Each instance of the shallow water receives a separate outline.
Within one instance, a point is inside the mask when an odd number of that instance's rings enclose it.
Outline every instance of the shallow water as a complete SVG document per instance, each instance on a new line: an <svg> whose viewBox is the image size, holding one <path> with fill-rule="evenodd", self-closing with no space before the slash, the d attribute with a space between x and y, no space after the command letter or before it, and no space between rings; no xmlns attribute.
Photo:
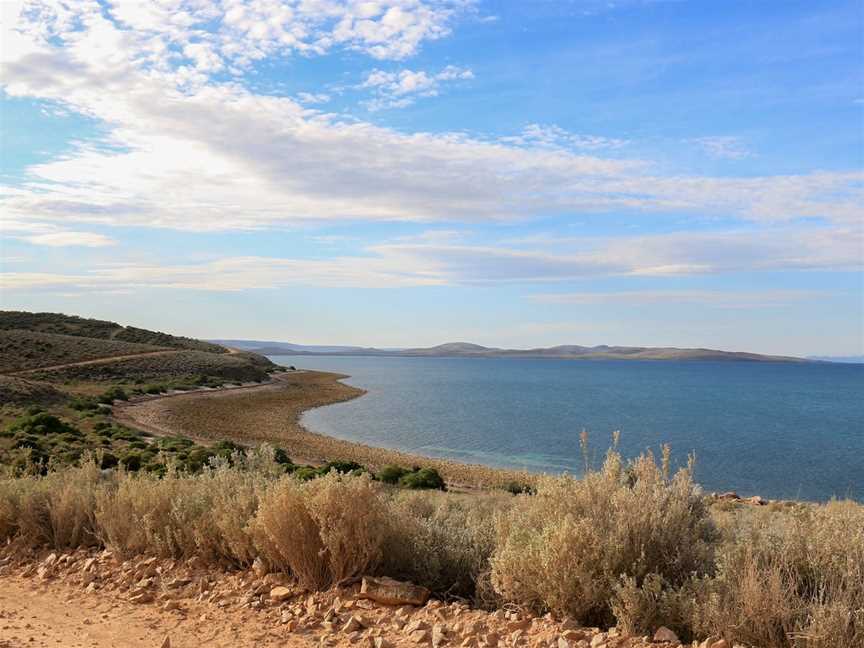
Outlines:
<svg viewBox="0 0 864 648"><path fill-rule="evenodd" d="M703 362L572 361L563 360L505 359L271 356L278 364L349 373L348 383L369 390L362 398L306 412L302 423L316 432L372 445L490 465L552 472L569 471L578 475L582 463L578 435L583 428L589 431L594 458L601 459L614 430L621 430L621 450L630 457L649 447L658 452L661 443L671 443L674 461L685 464L689 452L697 456L696 479L708 490L736 490L741 494L759 494L765 497L822 500L835 496L864 499L864 365Z"/></svg>

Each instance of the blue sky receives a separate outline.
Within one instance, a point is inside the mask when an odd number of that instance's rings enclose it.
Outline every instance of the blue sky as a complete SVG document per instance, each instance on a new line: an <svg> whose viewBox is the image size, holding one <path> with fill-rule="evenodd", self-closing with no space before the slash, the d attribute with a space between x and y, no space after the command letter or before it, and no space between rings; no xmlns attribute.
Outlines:
<svg viewBox="0 0 864 648"><path fill-rule="evenodd" d="M456 339L517 348L566 343L698 346L794 354L864 354L864 62L864 13L859 2L696 2L665 0L543 2L254 0L130 2L3 2L0 42L0 187L2 307L62 311L199 336L392 346L427 345Z"/></svg>

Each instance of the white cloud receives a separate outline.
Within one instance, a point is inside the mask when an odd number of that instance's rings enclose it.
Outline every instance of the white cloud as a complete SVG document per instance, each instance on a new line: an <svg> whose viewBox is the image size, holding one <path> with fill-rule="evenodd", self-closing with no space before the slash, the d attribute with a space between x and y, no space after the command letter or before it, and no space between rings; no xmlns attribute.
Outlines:
<svg viewBox="0 0 864 648"><path fill-rule="evenodd" d="M316 93L300 92L297 96L299 102L305 104L317 104L326 103L331 100L331 95L324 93Z"/></svg>
<svg viewBox="0 0 864 648"><path fill-rule="evenodd" d="M61 231L20 237L24 240L35 245L54 247L78 246L85 247L102 247L114 245L115 241L109 237L101 234L85 232L69 231Z"/></svg>
<svg viewBox="0 0 864 648"><path fill-rule="evenodd" d="M612 240L586 239L571 242L567 251L509 248L499 245L469 245L444 232L369 246L362 255L344 255L325 260L263 257L236 257L191 264L114 264L61 274L17 272L0 274L0 283L6 290L63 289L91 290L148 288L228 291L292 286L376 288L507 283L530 284L553 283L602 276L679 276L743 271L754 272L774 270L861 270L864 265L859 251L863 241L860 233L838 230L823 231L819 236L804 230L788 233L781 242L768 233L670 234ZM642 299L659 301L707 299L706 294L662 291L649 293ZM546 300L614 300L613 296L595 293L591 295L549 296Z"/></svg>
<svg viewBox="0 0 864 648"><path fill-rule="evenodd" d="M706 290L640 290L637 291L556 293L533 295L529 298L540 303L579 305L620 304L637 306L655 304L677 304L700 305L721 308L768 308L786 305L825 296L824 292L795 290L748 291Z"/></svg>
<svg viewBox="0 0 864 648"><path fill-rule="evenodd" d="M528 124L520 135L501 138L503 142L526 146L536 146L557 149L594 150L613 149L619 149L627 146L630 142L624 139L572 133L556 125Z"/></svg>
<svg viewBox="0 0 864 648"><path fill-rule="evenodd" d="M374 97L364 102L365 106L372 111L390 108L401 108L412 104L419 97L429 97L438 96L442 85L449 82L474 79L473 72L469 69L449 65L437 73L429 73L425 71L403 70L396 72L388 72L377 69L369 73L359 88L374 90Z"/></svg>
<svg viewBox="0 0 864 648"><path fill-rule="evenodd" d="M695 138L684 141L694 143L707 154L712 157L722 159L737 160L751 157L752 153L741 139L741 138L733 136L706 136L708 137Z"/></svg>
<svg viewBox="0 0 864 648"><path fill-rule="evenodd" d="M814 219L849 227L860 223L864 175L861 171L742 178L663 175L644 160L606 158L576 149L601 150L623 146L623 140L569 134L557 127L530 126L518 141L494 140L454 133L406 133L313 110L291 99L254 94L240 84L210 81L211 52L230 68L289 49L309 54L339 46L378 47L409 51L430 34L440 34L460 5L423 4L416 0L405 0L405 4L232 3L217 11L207 4L183 0L165 3L120 3L109 12L122 26L107 18L98 4L83 2L70 12L63 3L32 14L12 47L3 49L2 84L8 94L51 101L100 121L111 130L107 141L84 143L63 156L28 168L28 182L0 192L6 219L72 226L77 223L163 227L196 231L241 229L331 220L481 222L587 212L677 212L767 223ZM396 87L404 99L429 91L429 77L381 77L375 87ZM173 43L202 44L193 63ZM344 20L346 31L323 36L321 24ZM208 35L201 27L221 18L227 32ZM455 67L438 73L450 78L468 73Z"/></svg>

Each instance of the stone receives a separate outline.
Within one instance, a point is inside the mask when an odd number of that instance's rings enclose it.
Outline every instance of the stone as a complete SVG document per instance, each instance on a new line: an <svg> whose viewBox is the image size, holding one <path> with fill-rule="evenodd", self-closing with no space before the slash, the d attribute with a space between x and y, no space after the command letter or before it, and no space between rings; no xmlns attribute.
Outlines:
<svg viewBox="0 0 864 648"><path fill-rule="evenodd" d="M136 604L140 604L149 603L154 600L152 593L148 592L141 592L130 597L129 601Z"/></svg>
<svg viewBox="0 0 864 648"><path fill-rule="evenodd" d="M486 634L483 638L486 645L492 648L497 647L499 640L499 636L496 632L491 632Z"/></svg>
<svg viewBox="0 0 864 648"><path fill-rule="evenodd" d="M680 642L676 634L671 630L665 626L661 626L655 633L653 637L653 641L657 642L680 643ZM592 643L593 646L593 640Z"/></svg>
<svg viewBox="0 0 864 648"><path fill-rule="evenodd" d="M357 618L357 617L352 615L343 626L341 630L344 633L350 633L358 631L364 627Z"/></svg>
<svg viewBox="0 0 864 648"><path fill-rule="evenodd" d="M523 630L529 627L531 620L526 618L527 619L515 619L510 621L507 625L507 630L510 632L514 632L517 630Z"/></svg>
<svg viewBox="0 0 864 648"><path fill-rule="evenodd" d="M269 595L271 601L278 602L282 602L290 598L294 595L293 591L287 587L283 586L278 586L271 589Z"/></svg>
<svg viewBox="0 0 864 648"><path fill-rule="evenodd" d="M394 648L392 643L382 637L375 637L373 643L373 648Z"/></svg>
<svg viewBox="0 0 864 648"><path fill-rule="evenodd" d="M160 647L161 648L171 648L171 643L170 636L166 636L163 641Z"/></svg>
<svg viewBox="0 0 864 648"><path fill-rule="evenodd" d="M722 638L717 641L713 642L710 646L710 648L731 648L730 644L724 639L723 640Z"/></svg>
<svg viewBox="0 0 864 648"><path fill-rule="evenodd" d="M267 565L260 557L256 557L252 565L252 570L259 578L263 578L265 576L269 573L269 569Z"/></svg>
<svg viewBox="0 0 864 648"><path fill-rule="evenodd" d="M606 635L602 633L596 635L591 638L590 643L591 648L596 648L602 644L605 644L606 640Z"/></svg>
<svg viewBox="0 0 864 648"><path fill-rule="evenodd" d="M429 598L430 594L428 589L410 583L387 578L362 577L359 597L388 605L424 605Z"/></svg>
<svg viewBox="0 0 864 648"><path fill-rule="evenodd" d="M429 628L429 624L421 619L414 619L408 623L405 627L405 632L409 634L417 630L423 630Z"/></svg>
<svg viewBox="0 0 864 648"><path fill-rule="evenodd" d="M435 624L432 628L432 636L431 634L433 648L437 648L442 645L446 642L446 636L445 631L443 626L439 624Z"/></svg>
<svg viewBox="0 0 864 648"><path fill-rule="evenodd" d="M424 643L429 640L429 635L428 631L424 630L417 630L410 633L409 638L415 643Z"/></svg>
<svg viewBox="0 0 864 648"><path fill-rule="evenodd" d="M718 499L729 500L739 500L740 498L737 493L733 491L728 491L730 492L725 492L718 495Z"/></svg>
<svg viewBox="0 0 864 648"><path fill-rule="evenodd" d="M748 502L754 505L760 506L768 504L765 500L760 496L756 495L747 499Z"/></svg>

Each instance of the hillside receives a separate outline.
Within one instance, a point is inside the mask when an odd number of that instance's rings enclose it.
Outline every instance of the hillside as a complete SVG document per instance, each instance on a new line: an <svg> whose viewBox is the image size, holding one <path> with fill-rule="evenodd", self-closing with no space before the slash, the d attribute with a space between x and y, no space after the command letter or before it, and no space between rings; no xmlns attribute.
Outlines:
<svg viewBox="0 0 864 648"><path fill-rule="evenodd" d="M79 317L56 313L34 313L23 311L0 311L0 330L16 330L124 342L161 347L194 350L212 353L224 353L228 350L223 346L200 340L153 331L130 326L124 326L114 322Z"/></svg>
<svg viewBox="0 0 864 648"><path fill-rule="evenodd" d="M223 346L195 339L123 325L112 322L54 313L33 313L18 311L0 311L0 373L14 373L44 381L127 381L156 382L183 381L191 383L264 380L276 366L264 357L253 353L230 350Z"/></svg>
<svg viewBox="0 0 864 648"><path fill-rule="evenodd" d="M736 352L699 348L607 346L603 345L590 347L575 345L564 345L546 348L518 349L507 349L488 347L466 342L453 342L425 348L392 349L353 347L313 347L293 344L268 342L256 347L254 341L232 340L235 346L266 355L345 355L368 356L423 357L474 357L483 358L506 357L569 359L576 360L696 360L762 362L807 362L813 360L786 356L776 356L745 352Z"/></svg>

